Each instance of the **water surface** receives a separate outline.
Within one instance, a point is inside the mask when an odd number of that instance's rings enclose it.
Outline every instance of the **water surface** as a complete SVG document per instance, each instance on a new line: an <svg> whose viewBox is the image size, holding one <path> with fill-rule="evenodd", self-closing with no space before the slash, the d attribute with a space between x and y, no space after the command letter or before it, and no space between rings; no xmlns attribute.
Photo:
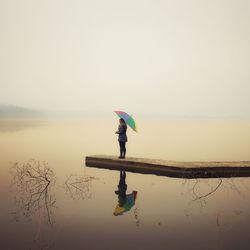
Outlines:
<svg viewBox="0 0 250 250"><path fill-rule="evenodd" d="M1 178L0 182L1 202L1 249L173 249L248 249L248 239L250 208L250 183L249 178L198 179L190 180L129 173L126 174L127 194L137 190L137 198L133 207L122 215L114 216L114 210L118 203L118 196L115 192L118 188L120 172L85 167L84 161L85 155L100 154L119 154L117 137L114 133L117 128L117 121L112 119L56 120L0 120L0 156ZM139 134L128 131L127 155L131 156L175 160L223 160L227 161L240 160L250 160L250 120L190 120L138 119Z"/></svg>

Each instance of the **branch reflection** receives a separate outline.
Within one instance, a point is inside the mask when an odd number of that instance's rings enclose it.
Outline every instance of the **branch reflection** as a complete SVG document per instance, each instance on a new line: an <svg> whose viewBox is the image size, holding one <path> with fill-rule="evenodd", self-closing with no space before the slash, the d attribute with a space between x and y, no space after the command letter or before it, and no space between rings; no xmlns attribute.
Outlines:
<svg viewBox="0 0 250 250"><path fill-rule="evenodd" d="M15 193L14 201L16 210L12 213L15 220L18 221L22 215L30 219L30 221L32 216L37 215L41 218L43 216L48 224L52 226L54 222L52 218L52 215L55 208L56 198L51 192L51 187L55 185L56 179L53 171L46 163L42 163L33 159L22 165L21 166L18 162L13 165L11 169L12 180L11 187L11 191Z"/></svg>
<svg viewBox="0 0 250 250"><path fill-rule="evenodd" d="M97 178L91 176L85 175L75 175L71 174L67 179L65 182L63 187L66 189L66 193L74 200L81 200L79 199L85 200L83 199L89 198L89 200L92 196L91 188L92 182L92 180L97 179Z"/></svg>

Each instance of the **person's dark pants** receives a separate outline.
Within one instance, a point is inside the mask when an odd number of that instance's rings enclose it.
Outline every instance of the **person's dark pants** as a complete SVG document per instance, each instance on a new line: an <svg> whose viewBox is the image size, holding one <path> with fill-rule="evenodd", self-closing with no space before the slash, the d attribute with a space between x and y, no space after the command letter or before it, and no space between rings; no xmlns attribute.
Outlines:
<svg viewBox="0 0 250 250"><path fill-rule="evenodd" d="M119 141L120 149L120 157L125 157L126 153L126 145L125 147L126 143L127 142L123 142Z"/></svg>

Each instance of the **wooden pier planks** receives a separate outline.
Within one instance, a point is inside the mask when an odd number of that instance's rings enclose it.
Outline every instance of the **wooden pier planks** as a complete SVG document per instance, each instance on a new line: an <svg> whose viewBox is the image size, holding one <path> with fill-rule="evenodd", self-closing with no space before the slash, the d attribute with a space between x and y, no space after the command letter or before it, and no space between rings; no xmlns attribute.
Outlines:
<svg viewBox="0 0 250 250"><path fill-rule="evenodd" d="M200 162L202 161L192 162L170 161L154 159L137 158L129 157L125 159L120 159L116 156L102 155L95 155L91 156L86 156L86 166L89 167L101 168L115 170L123 170L131 172L146 174L153 174L163 176L175 177L180 178L208 178L231 177L250 177L250 161L234 161L230 162L226 161L216 162Z"/></svg>

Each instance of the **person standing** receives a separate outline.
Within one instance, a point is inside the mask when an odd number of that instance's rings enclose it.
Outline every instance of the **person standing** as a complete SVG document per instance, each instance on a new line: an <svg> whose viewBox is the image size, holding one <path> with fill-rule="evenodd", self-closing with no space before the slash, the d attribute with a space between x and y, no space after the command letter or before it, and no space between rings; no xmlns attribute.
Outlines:
<svg viewBox="0 0 250 250"><path fill-rule="evenodd" d="M119 135L118 138L120 149L120 156L117 158L124 159L125 159L126 151L126 147L127 137L126 133L127 129L127 126L125 120L122 118L119 119L119 124L118 131L114 132Z"/></svg>

